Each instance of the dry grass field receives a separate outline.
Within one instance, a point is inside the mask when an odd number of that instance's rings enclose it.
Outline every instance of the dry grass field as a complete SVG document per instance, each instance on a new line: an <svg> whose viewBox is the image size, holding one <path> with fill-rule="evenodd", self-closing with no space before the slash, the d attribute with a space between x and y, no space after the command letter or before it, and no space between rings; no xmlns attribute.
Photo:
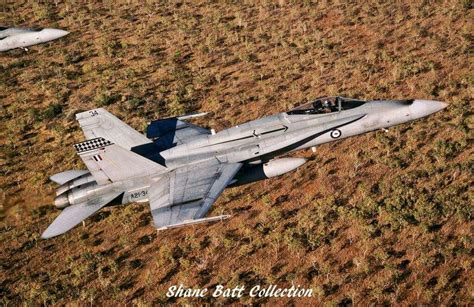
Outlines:
<svg viewBox="0 0 474 307"><path fill-rule="evenodd" d="M47 1L43 3L0 0L0 25L54 27L70 30L71 34L54 42L0 54L0 208L0 305L102 304L221 303L257 303L341 305L356 304L474 304L473 150L472 145L474 3L470 0L422 1L316 1L160 1ZM71 145L84 139L73 114L102 106L142 132L149 120L196 111L209 111L211 115L196 122L216 130L277 112L326 94L366 99L387 98L419 98L446 101L450 105L444 111L415 122L317 147L317 151L296 153L311 160L296 171L274 179L226 190L208 215L232 214L229 221L156 233L146 204L107 208L67 234L48 240L40 240L40 234L59 213L52 204L55 186L47 177L67 169L85 169ZM296 285L313 288L313 297L302 299L240 298L169 299L164 296L169 286L181 284L190 287L277 285L281 287Z"/></svg>

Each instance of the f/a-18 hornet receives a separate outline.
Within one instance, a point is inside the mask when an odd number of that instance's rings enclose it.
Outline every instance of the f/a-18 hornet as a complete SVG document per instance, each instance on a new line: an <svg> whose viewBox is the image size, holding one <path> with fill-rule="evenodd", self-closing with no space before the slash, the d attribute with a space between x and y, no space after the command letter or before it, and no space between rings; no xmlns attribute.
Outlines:
<svg viewBox="0 0 474 307"><path fill-rule="evenodd" d="M70 170L52 176L51 180L61 185L56 191L55 206L64 210L43 233L41 238L50 238L64 233L106 205L123 204L135 202L149 202L155 226L160 230L209 221L225 219L228 215L204 218L213 204L226 187L244 184L284 174L302 165L307 160L300 158L274 158L294 151L411 121L429 115L446 107L447 103L425 100L395 100L365 101L340 97L323 97L285 112L252 121L217 132L193 125L183 120L202 114L156 120L149 124L144 136L105 110L100 108L80 113L76 116L87 140L73 146L89 170Z"/></svg>
<svg viewBox="0 0 474 307"><path fill-rule="evenodd" d="M0 51L6 51L11 49L20 48L25 48L34 45L50 41L55 40L69 34L69 32L63 30L50 28L38 29L10 28L4 27L0 27Z"/></svg>

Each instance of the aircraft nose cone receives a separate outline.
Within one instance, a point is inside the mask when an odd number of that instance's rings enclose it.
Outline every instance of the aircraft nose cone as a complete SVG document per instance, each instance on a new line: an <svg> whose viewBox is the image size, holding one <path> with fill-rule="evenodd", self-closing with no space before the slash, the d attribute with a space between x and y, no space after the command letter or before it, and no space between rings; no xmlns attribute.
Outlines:
<svg viewBox="0 0 474 307"><path fill-rule="evenodd" d="M416 99L410 107L412 115L413 115L418 118L419 117L423 117L439 111L447 107L448 105L447 103L439 101L429 100L420 100Z"/></svg>
<svg viewBox="0 0 474 307"><path fill-rule="evenodd" d="M55 35L59 37L62 37L68 35L70 32L63 30L55 29Z"/></svg>
<svg viewBox="0 0 474 307"><path fill-rule="evenodd" d="M43 30L46 33L50 36L55 38L59 38L68 35L70 32L64 30L56 29L47 28Z"/></svg>

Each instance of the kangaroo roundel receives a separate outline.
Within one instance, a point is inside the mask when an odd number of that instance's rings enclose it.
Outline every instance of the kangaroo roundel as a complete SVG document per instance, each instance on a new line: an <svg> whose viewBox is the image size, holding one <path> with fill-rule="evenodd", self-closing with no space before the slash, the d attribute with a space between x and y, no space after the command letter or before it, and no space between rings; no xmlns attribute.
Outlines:
<svg viewBox="0 0 474 307"><path fill-rule="evenodd" d="M339 129L335 129L331 131L330 136L334 139L339 138L342 134L342 133Z"/></svg>

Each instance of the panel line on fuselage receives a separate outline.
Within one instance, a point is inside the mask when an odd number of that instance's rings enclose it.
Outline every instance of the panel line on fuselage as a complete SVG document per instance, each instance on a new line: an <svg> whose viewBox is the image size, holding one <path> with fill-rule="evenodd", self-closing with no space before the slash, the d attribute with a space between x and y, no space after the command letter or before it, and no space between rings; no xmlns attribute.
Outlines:
<svg viewBox="0 0 474 307"><path fill-rule="evenodd" d="M348 125L357 121L365 117L367 115L365 114L364 114L359 117L346 123L341 124L324 130L320 132L314 134L306 138L294 143L290 145L279 149L275 151L264 154L263 156L276 156L281 154L292 150L299 147L308 142L332 130Z"/></svg>

